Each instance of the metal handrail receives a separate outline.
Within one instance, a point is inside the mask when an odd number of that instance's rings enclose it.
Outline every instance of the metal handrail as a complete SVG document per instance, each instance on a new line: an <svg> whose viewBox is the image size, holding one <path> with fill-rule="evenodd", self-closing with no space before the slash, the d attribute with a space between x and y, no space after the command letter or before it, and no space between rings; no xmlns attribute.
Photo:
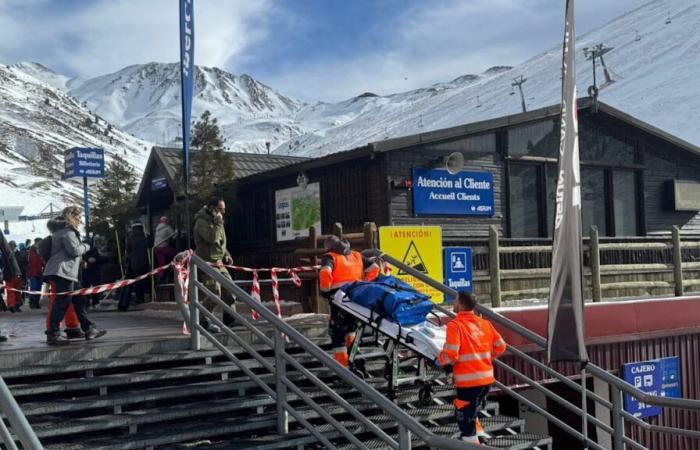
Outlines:
<svg viewBox="0 0 700 450"><path fill-rule="evenodd" d="M4 380L0 375L0 412L4 413L10 423L11 428L25 449L34 450L43 450L43 446L22 411ZM0 435L7 448L18 450L14 440L3 422L0 431Z"/></svg>
<svg viewBox="0 0 700 450"><path fill-rule="evenodd" d="M607 407L610 403L614 421L628 419L647 430L669 433L696 438L700 438L700 432L647 424L622 410L621 403L621 392L626 393L647 404L667 407L700 411L700 400L671 398L649 395L623 380L612 375L602 368L592 363L588 363L585 368L593 376L609 384L613 390L613 401L607 404L600 402ZM542 349L546 349L547 343L545 338L483 305L477 305L477 311L484 316L536 344ZM445 294L453 297L457 295L457 291L426 275L405 264L401 261L384 252L374 249L364 252L369 256L375 256L391 264ZM622 443L627 439L624 435L624 427L613 426L616 449L621 448ZM435 305L436 309L450 317L456 317L453 312L439 305ZM592 400L599 401L596 395ZM508 346L509 351L513 346ZM584 412L580 411L580 417ZM579 393L582 388L578 387Z"/></svg>
<svg viewBox="0 0 700 450"><path fill-rule="evenodd" d="M274 328L275 336L275 389L271 388L252 372L247 374L260 385L264 384L267 389L263 388L277 403L278 419L278 432L283 433L287 430L286 419L287 413L295 417L297 421L328 446L330 442L309 424L299 412L287 402L286 390L294 384L286 377L284 359L288 361L289 357L284 348L284 336L320 362L322 366L351 387L398 423L399 437L398 443L384 433L374 433L381 439L385 440L390 447L405 450L411 449L411 433L431 447L449 450L496 450L492 447L477 445L436 435L370 385L339 364L324 351L305 336L284 321L238 286L230 279L224 276L196 254L192 254L190 261L189 311L181 297L177 297L182 313L189 325L194 350L200 348L200 335L205 337L243 369L243 364L222 344L203 327L199 324L199 312L205 313L207 318L223 328L227 335L232 336L236 334L203 307L199 302L198 296L200 290L223 306L225 311L233 316L248 329L256 328L198 281L198 271L205 274L257 313ZM342 406L352 414L367 430L374 431L377 426L348 403ZM311 406L312 399L299 389L296 396ZM332 424L342 435L344 430Z"/></svg>

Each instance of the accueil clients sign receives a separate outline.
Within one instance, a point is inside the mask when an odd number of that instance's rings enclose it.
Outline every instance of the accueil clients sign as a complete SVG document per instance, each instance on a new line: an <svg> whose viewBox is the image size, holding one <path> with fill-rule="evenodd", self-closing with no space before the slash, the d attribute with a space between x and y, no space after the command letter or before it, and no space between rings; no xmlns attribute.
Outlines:
<svg viewBox="0 0 700 450"><path fill-rule="evenodd" d="M461 171L451 175L446 169L434 169L414 168L413 173L413 192L414 214L419 215L474 215L491 216L495 214L494 201L493 175L489 172L475 172Z"/></svg>

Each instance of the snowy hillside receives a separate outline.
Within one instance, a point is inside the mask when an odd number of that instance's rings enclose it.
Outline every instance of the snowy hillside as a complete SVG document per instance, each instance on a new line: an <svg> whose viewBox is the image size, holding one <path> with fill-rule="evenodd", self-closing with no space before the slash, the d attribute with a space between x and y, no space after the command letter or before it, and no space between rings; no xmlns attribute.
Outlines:
<svg viewBox="0 0 700 450"><path fill-rule="evenodd" d="M20 68L0 65L0 206L25 206L24 214L35 214L51 202L59 207L68 202L78 201L82 196L82 189L78 182L68 182L61 179L63 168L63 150L76 146L104 148L108 156L115 153L121 154L139 170L144 168L149 144L126 133L109 124L63 92L26 73L27 66Z"/></svg>
<svg viewBox="0 0 700 450"><path fill-rule="evenodd" d="M313 131L280 146L275 152L304 156L315 156L352 148L387 138L433 130L520 112L520 95L510 87L513 79L522 75L528 79L523 86L528 110L560 103L561 44L556 46L510 70L496 70L477 76L466 76L451 83L441 83L430 88L382 97L362 96L332 105L322 104L304 107L297 115L297 121ZM577 84L580 95L584 95L592 81L592 64L584 58L583 48L602 43L615 49L603 56L615 82L600 90L600 100L693 143L700 145L700 90L697 86L697 75L700 70L700 35L696 31L700 26L700 6L696 0L656 0L613 20L607 24L579 37L576 44ZM603 72L598 64L598 86L604 82Z"/></svg>
<svg viewBox="0 0 700 450"><path fill-rule="evenodd" d="M130 66L117 72L91 79L70 90L70 94L86 102L89 107L113 123L133 134L149 141L164 144L171 142L181 134L181 110L179 64L150 63ZM290 137L301 133L299 126L295 127L291 118L303 103L283 95L247 75L236 76L220 69L197 66L195 97L193 103L193 120L197 119L205 110L209 110L218 119L229 148L233 150L261 152L266 150L265 142L270 141L273 148Z"/></svg>

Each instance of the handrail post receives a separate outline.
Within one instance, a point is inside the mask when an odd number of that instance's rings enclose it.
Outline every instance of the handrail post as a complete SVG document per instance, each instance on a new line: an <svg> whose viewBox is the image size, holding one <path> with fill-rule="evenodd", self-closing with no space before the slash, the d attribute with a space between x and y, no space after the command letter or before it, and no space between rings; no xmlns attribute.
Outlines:
<svg viewBox="0 0 700 450"><path fill-rule="evenodd" d="M189 295L190 321L188 325L189 327L191 343L191 350L197 351L201 349L201 342L199 329L197 326L200 322L200 318L199 309L197 305L199 301L199 293L197 285L198 277L198 273L196 265L192 260L190 266Z"/></svg>
<svg viewBox="0 0 700 450"><path fill-rule="evenodd" d="M327 314L329 311L328 303L322 299L320 292L319 285L316 279L313 279L311 287L311 304L313 312L319 314ZM313 225L309 229L309 238L312 250L318 248L318 231ZM311 264L315 266L319 264L319 259L317 255L311 257Z"/></svg>
<svg viewBox="0 0 700 450"><path fill-rule="evenodd" d="M22 444L23 448L35 450L43 450L43 447L35 433L2 377L0 375L0 412L4 413L14 433ZM5 443L8 449L13 448L17 448L13 441L11 440ZM3 423L4 431L8 430Z"/></svg>
<svg viewBox="0 0 700 450"><path fill-rule="evenodd" d="M399 450L411 450L411 433L403 424L399 424Z"/></svg>
<svg viewBox="0 0 700 450"><path fill-rule="evenodd" d="M674 289L676 297L684 295L682 261L682 252L680 230L678 226L673 226L672 231L673 254L674 276Z"/></svg>
<svg viewBox="0 0 700 450"><path fill-rule="evenodd" d="M491 291L491 301L492 307L497 307L501 306L501 287L500 272L499 249L499 239L497 227L495 225L491 225L489 229L489 267Z"/></svg>
<svg viewBox="0 0 700 450"><path fill-rule="evenodd" d="M277 424L277 434L288 434L288 413L285 408L285 404L287 400L287 388L284 382L286 375L286 362L284 358L285 346L285 341L279 328L275 328L274 334L275 368L276 400Z"/></svg>
<svg viewBox="0 0 700 450"><path fill-rule="evenodd" d="M622 414L622 394L620 389L614 385L610 385L611 390L612 416L613 440L613 450L625 450L625 445L623 439L625 433L624 426L624 422Z"/></svg>
<svg viewBox="0 0 700 450"><path fill-rule="evenodd" d="M591 272L592 298L592 302L600 302L602 298L601 289L600 251L599 244L599 234L597 226L593 225L590 228L590 234L589 249Z"/></svg>

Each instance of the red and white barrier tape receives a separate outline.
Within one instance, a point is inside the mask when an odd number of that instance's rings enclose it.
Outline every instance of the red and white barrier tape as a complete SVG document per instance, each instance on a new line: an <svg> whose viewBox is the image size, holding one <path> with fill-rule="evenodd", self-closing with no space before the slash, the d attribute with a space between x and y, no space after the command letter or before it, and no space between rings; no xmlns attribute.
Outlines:
<svg viewBox="0 0 700 450"><path fill-rule="evenodd" d="M132 279L127 279L94 287L82 288L78 290L57 293L54 295L69 296L80 296L96 294L128 286L167 270L171 264L168 264L157 268L150 272L144 274ZM43 295L43 292L39 291L24 290L8 287L4 284L1 284L0 287L4 287L7 290L32 295Z"/></svg>
<svg viewBox="0 0 700 450"><path fill-rule="evenodd" d="M79 296L97 294L125 287L131 285L162 272L172 266L176 274L175 279L180 289L184 302L189 304L189 264L193 250L187 250L183 256L166 265L157 268L147 273L132 279L128 279L102 285L66 292L57 293L56 295ZM259 272L271 272L272 291L278 317L282 316L278 273L289 273L293 283L297 287L301 287L302 281L298 274L300 272L308 272L318 270L321 266L302 266L290 268L273 267L269 268L251 268L240 266L210 263L211 267L224 267L239 271L253 273L253 282L251 290L251 296L261 302L261 292L259 278ZM39 291L22 290L8 287L2 282L0 288L21 293L33 295L44 295ZM190 334L187 325L183 321L183 334ZM259 320L259 314L252 309L252 316L254 320Z"/></svg>

